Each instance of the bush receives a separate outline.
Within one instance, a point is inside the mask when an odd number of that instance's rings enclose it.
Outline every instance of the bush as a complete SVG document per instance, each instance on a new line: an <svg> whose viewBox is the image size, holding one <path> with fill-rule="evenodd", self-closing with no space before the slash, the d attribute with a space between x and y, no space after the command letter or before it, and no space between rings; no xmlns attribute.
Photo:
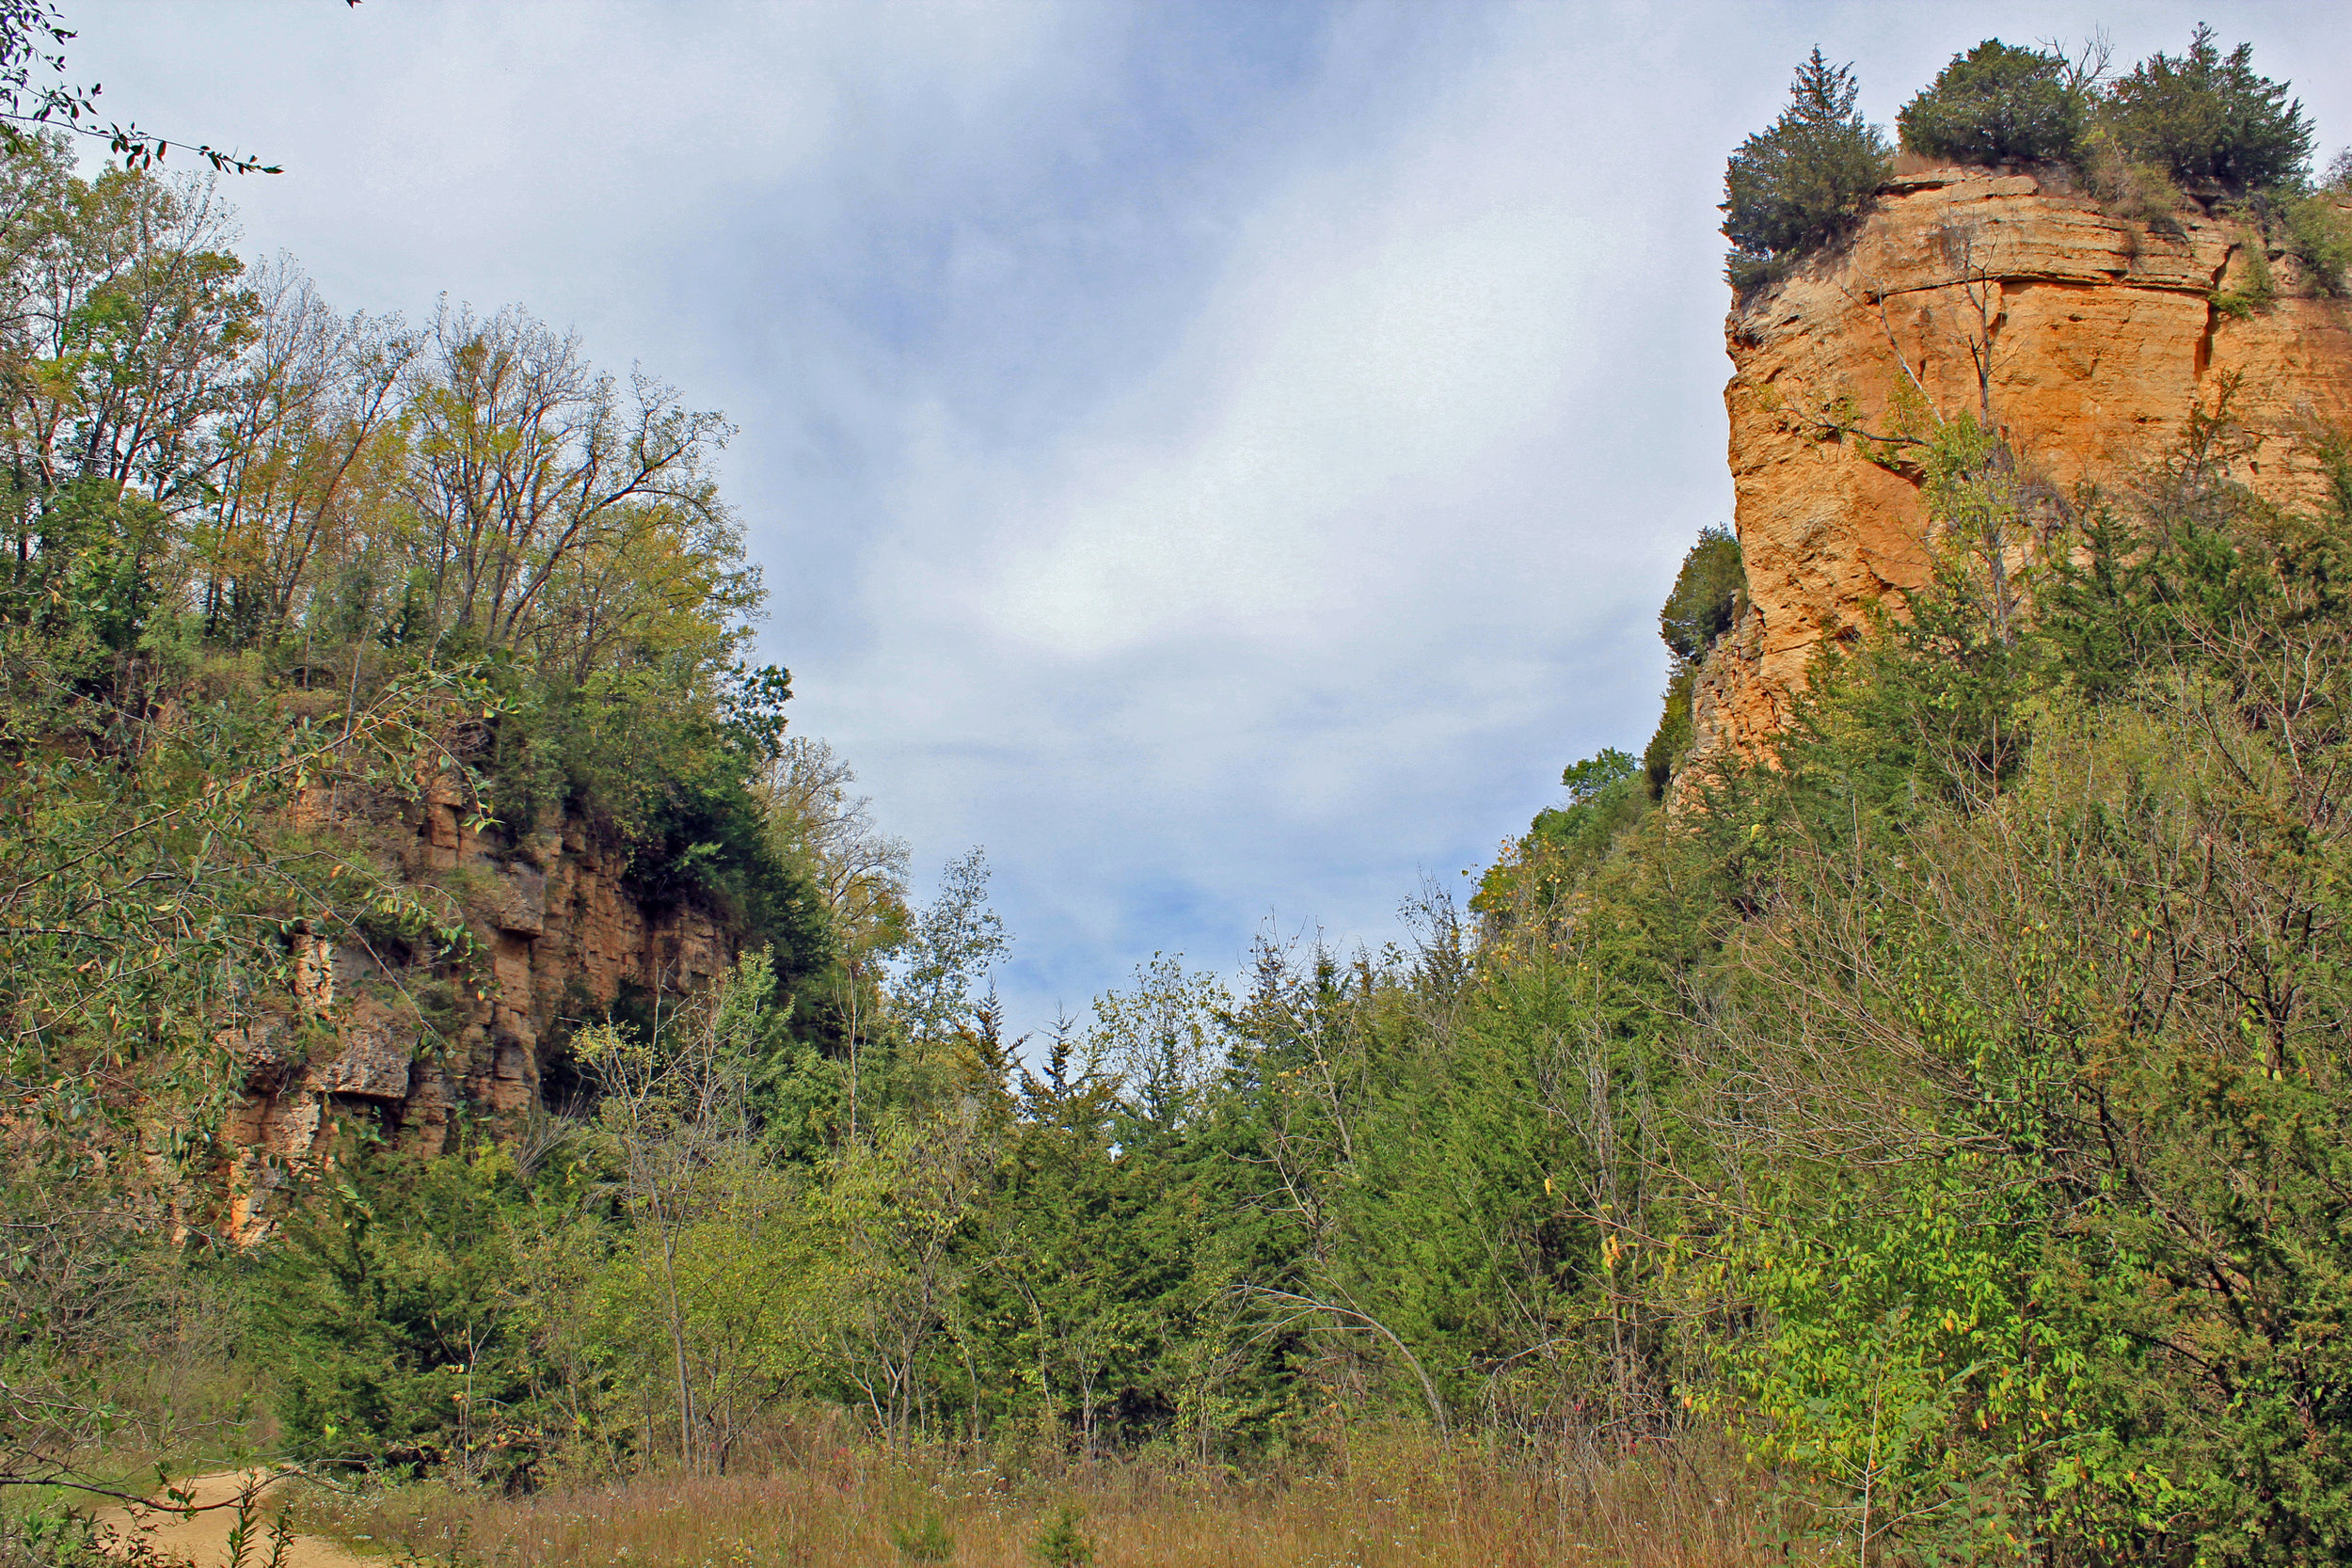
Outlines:
<svg viewBox="0 0 2352 1568"><path fill-rule="evenodd" d="M1081 1528L1085 1514L1073 1507L1064 1504L1031 1544L1031 1555L1045 1568L1081 1568L1093 1561L1096 1552L1095 1543Z"/></svg>
<svg viewBox="0 0 2352 1568"><path fill-rule="evenodd" d="M1643 765L1649 796L1653 801L1662 800L1669 784L1694 744L1695 735L1692 707L1695 670L1692 665L1679 665L1664 694L1663 708L1659 724L1644 752Z"/></svg>
<svg viewBox="0 0 2352 1568"><path fill-rule="evenodd" d="M2265 238L2260 228L2249 228L2241 243L2245 249L2245 265L2241 279L2235 287L2212 293L2211 302L2222 314L2236 319L2246 319L2258 310L2266 310L2276 299L2276 281L2268 261Z"/></svg>
<svg viewBox="0 0 2352 1568"><path fill-rule="evenodd" d="M2155 164L2182 185L2215 185L2236 193L2296 185L2307 171L2314 133L2296 102L2287 101L2287 85L2258 75L2250 66L2251 44L2239 44L2225 57L2215 48L2211 27L2199 25L2184 56L2154 54L2109 89L2102 113L2123 157Z"/></svg>
<svg viewBox="0 0 2352 1568"><path fill-rule="evenodd" d="M1568 792L1568 804L1541 811L1533 821L1533 834L1564 853L1576 865L1596 865L1607 856L1620 832L1643 816L1640 760L1621 750L1609 748L1563 770L1562 783Z"/></svg>
<svg viewBox="0 0 2352 1568"><path fill-rule="evenodd" d="M1745 579L1740 548L1735 537L1720 524L1703 528L1697 542L1685 556L1671 594L1659 613L1661 636L1680 663L1697 663L1714 641L1733 626L1744 594Z"/></svg>
<svg viewBox="0 0 2352 1568"><path fill-rule="evenodd" d="M1889 171L1889 151L1882 131L1866 123L1854 107L1858 87L1849 66L1829 67L1818 47L1797 71L1789 102L1769 130L1748 137L1727 162L1723 232L1734 247L1726 261L1726 277L1742 293L1783 276L1794 261L1840 238L1856 225Z"/></svg>
<svg viewBox="0 0 2352 1568"><path fill-rule="evenodd" d="M520 1270L503 1217L524 1198L513 1160L500 1153L419 1162L361 1143L256 1259L251 1323L255 1344L275 1374L274 1404L292 1454L308 1462L354 1465L455 1465L462 1474L507 1479L530 1466L537 1451L536 1430L515 1417L531 1394L522 1335L510 1287Z"/></svg>
<svg viewBox="0 0 2352 1568"><path fill-rule="evenodd" d="M2086 97L2064 59L2052 53L2008 45L1994 38L1955 57L1897 117L1900 144L1906 151L1948 162L1990 166L2010 161L2074 160L2079 153L2087 115Z"/></svg>
<svg viewBox="0 0 2352 1568"><path fill-rule="evenodd" d="M2352 292L2352 217L2328 192L2318 192L2297 198L2286 203L2281 212L2287 248L2296 256L2318 293L2341 296Z"/></svg>
<svg viewBox="0 0 2352 1568"><path fill-rule="evenodd" d="M2178 220L2183 195L2167 169L2141 157L2130 156L2121 145L2111 126L2096 122L2086 135L2083 166L2086 186L2108 214L2176 237L2185 232Z"/></svg>

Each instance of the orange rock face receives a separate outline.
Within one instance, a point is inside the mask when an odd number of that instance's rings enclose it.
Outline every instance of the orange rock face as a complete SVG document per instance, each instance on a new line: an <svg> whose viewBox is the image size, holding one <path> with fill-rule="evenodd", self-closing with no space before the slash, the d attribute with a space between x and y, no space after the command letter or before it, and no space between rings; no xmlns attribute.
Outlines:
<svg viewBox="0 0 2352 1568"><path fill-rule="evenodd" d="M2245 224L2185 209L2172 234L2106 214L2094 201L2024 174L1943 167L1895 181L1850 245L1812 262L1728 319L1730 457L1750 608L1709 656L1694 689L1695 755L1749 752L1782 728L1822 641L1859 626L1868 604L1919 587L1931 576L1931 527L1917 482L1867 457L1856 432L1884 434L1909 417L1989 414L2029 465L2058 484L2119 481L2174 442L2192 408L2213 409L2224 385L2235 385L2231 410L2258 440L2240 476L2274 500L2308 499L2319 480L2297 437L2312 422L2352 423L2352 340L2344 302L2310 296L2290 256L2266 252L2278 297L2247 316L2233 318L2212 300L2248 277L2257 238Z"/></svg>
<svg viewBox="0 0 2352 1568"><path fill-rule="evenodd" d="M507 1125L542 1097L543 1080L568 1024L590 1021L628 985L647 994L681 995L709 985L737 957L734 932L691 905L651 910L630 894L615 858L577 823L502 848L466 826L464 798L449 779L429 783L421 799L383 823L409 877L441 889L463 912L478 955L453 978L403 961L405 956L310 936L297 939L294 968L298 1016L265 1020L234 1039L247 1062L246 1095L228 1132L237 1152L227 1174L227 1229L246 1242L268 1232L282 1187L323 1148L337 1114L371 1119L397 1145L431 1155L449 1148L462 1113L493 1126ZM306 805L311 826L378 816L366 802L334 801L324 792Z"/></svg>

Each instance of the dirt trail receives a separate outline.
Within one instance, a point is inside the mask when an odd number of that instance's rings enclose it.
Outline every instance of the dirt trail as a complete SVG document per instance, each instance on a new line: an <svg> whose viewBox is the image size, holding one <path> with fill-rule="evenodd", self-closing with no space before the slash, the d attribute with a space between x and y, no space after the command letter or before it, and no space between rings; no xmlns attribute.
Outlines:
<svg viewBox="0 0 2352 1568"><path fill-rule="evenodd" d="M166 1558L192 1560L199 1568L222 1568L228 1561L229 1541L238 1512L231 1506L213 1508L191 1517L155 1510L115 1508L100 1511L99 1519L126 1538L142 1538ZM364 1560L323 1539L298 1535L290 1540L281 1568L377 1568ZM201 1475L180 1484L199 1507L233 1501L243 1487L260 1477L261 1472L246 1471ZM247 1568L261 1568L269 1561L271 1544L266 1533L273 1497L283 1478L270 1480L261 1490L253 1539L246 1557Z"/></svg>

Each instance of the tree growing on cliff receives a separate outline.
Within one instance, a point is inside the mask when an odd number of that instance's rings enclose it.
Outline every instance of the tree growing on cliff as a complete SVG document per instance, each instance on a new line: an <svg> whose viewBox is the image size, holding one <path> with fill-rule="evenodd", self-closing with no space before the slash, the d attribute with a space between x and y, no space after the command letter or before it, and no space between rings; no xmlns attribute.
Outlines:
<svg viewBox="0 0 2352 1568"><path fill-rule="evenodd" d="M1746 582L1739 541L1721 524L1705 527L1684 559L1673 589L1659 614L1661 635L1679 664L1694 665L1702 659L1712 643L1733 625L1744 601Z"/></svg>
<svg viewBox="0 0 2352 1568"><path fill-rule="evenodd" d="M1733 245L1725 272L1735 289L1744 292L1783 276L1796 260L1842 237L1859 221L1890 167L1883 132L1865 122L1855 106L1859 87L1850 66L1831 67L1818 47L1797 70L1789 102L1768 130L1749 136L1732 155L1726 168L1724 233Z"/></svg>
<svg viewBox="0 0 2352 1568"><path fill-rule="evenodd" d="M1956 56L1897 115L1900 144L1905 151L1944 161L1973 165L2068 160L2077 156L2090 108L2090 66L2099 55L2078 66L2054 52L2013 46L1993 38Z"/></svg>
<svg viewBox="0 0 2352 1568"><path fill-rule="evenodd" d="M1671 594L1660 612L1660 633L1675 658L1661 721L1644 752L1643 767L1652 800L1659 800L1693 743L1692 705L1697 667L1713 644L1736 621L1745 599L1745 579L1740 543L1725 528L1715 524L1703 530L1684 560Z"/></svg>
<svg viewBox="0 0 2352 1568"><path fill-rule="evenodd" d="M2104 103L2101 119L2125 156L2156 164L2181 184L2241 193L2298 185L2307 173L2315 133L2297 101L2288 100L2289 85L2262 76L2251 67L2251 44L2240 42L2225 57L2214 43L2213 29L2201 24L2182 56L2155 53L2113 85Z"/></svg>

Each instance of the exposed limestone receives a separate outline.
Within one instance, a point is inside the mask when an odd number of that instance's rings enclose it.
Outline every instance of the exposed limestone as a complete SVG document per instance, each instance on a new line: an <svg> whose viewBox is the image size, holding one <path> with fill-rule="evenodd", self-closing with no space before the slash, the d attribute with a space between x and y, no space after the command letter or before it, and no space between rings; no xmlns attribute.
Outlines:
<svg viewBox="0 0 2352 1568"><path fill-rule="evenodd" d="M496 1124L512 1120L540 1099L542 1077L572 1023L593 1016L629 988L674 995L707 986L736 958L734 934L697 907L648 908L624 884L621 860L578 822L510 848L469 827L468 800L453 780L434 780L392 829L407 873L449 890L471 927L477 956L455 974L437 974L398 956L312 936L297 937L292 959L298 1017L266 1019L226 1039L246 1061L246 1099L228 1129L236 1155L228 1173L228 1229L244 1240L264 1233L289 1174L319 1154L339 1115L367 1119L401 1147L435 1153L449 1148L462 1115ZM361 812L342 801L335 813L347 822Z"/></svg>
<svg viewBox="0 0 2352 1568"><path fill-rule="evenodd" d="M2062 487L2094 477L2109 483L2173 443L2192 407L2212 407L2226 377L2237 383L2232 410L2260 438L2241 477L2274 500L2308 499L2318 484L2316 466L2298 451L2297 433L2312 420L2352 420L2352 335L2343 301L2306 297L2292 257L2267 252L2279 296L2269 307L2234 319L2211 301L2245 277L2252 234L2243 222L2184 211L2172 234L2108 214L2090 199L2028 175L1941 167L1895 181L1850 245L1818 260L1728 319L1730 457L1749 595L1747 613L1708 657L1693 693L1697 756L1748 750L1784 725L1823 637L1851 633L1872 601L1923 585L1932 569L1918 481L1865 457L1853 432L1887 432L1903 397L1922 395L1943 416L1990 409L2029 463Z"/></svg>

